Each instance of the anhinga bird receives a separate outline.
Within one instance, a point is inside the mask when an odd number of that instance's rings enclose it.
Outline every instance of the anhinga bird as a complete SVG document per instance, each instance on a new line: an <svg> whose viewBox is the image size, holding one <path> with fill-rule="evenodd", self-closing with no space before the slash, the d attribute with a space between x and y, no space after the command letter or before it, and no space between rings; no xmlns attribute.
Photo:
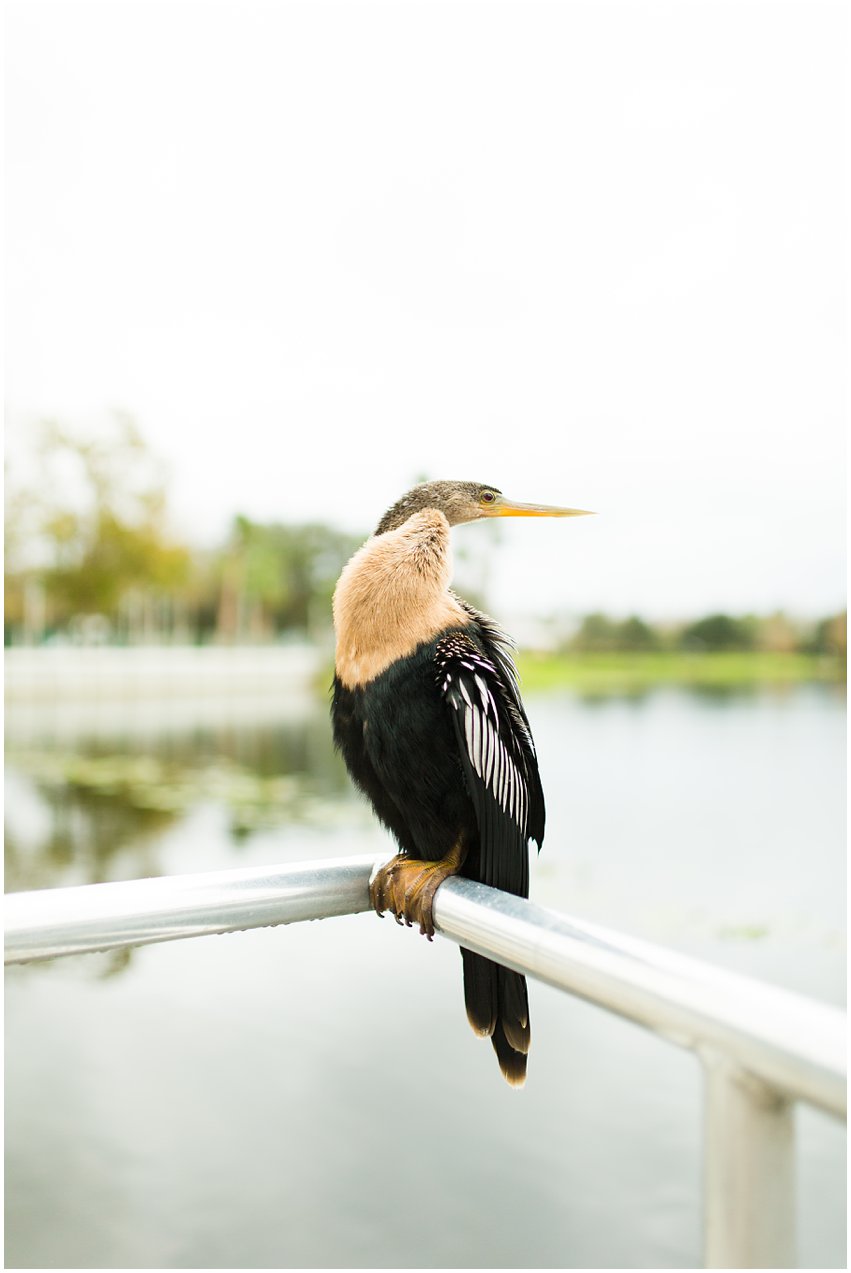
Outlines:
<svg viewBox="0 0 851 1273"><path fill-rule="evenodd" d="M469 482L436 481L418 485L392 506L342 572L334 596L336 659L332 711L334 738L356 785L369 797L378 816L398 840L400 853L376 872L369 889L376 912L392 911L399 922L416 923L427 937L433 935L432 902L439 884L455 873L526 898L529 890L528 840L543 841L545 810L535 751L506 637L492 620L451 592L450 527L489 516L577 516L586 511L511 502L495 487ZM524 1083L530 1036L526 978L462 948L466 1010L475 1032L491 1038L503 1075L513 1086Z"/></svg>

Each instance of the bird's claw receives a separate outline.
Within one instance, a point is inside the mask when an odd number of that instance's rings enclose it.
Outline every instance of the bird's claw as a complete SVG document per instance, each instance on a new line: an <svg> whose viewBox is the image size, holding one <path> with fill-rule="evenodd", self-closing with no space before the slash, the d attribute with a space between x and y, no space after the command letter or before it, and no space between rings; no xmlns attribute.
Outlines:
<svg viewBox="0 0 851 1273"><path fill-rule="evenodd" d="M399 855L378 870L369 886L370 899L375 910L381 916L386 910L392 913L397 924L412 927L418 925L420 934L432 941L435 930L433 916L433 899L440 884L458 869L458 862L450 858L434 862L419 861Z"/></svg>

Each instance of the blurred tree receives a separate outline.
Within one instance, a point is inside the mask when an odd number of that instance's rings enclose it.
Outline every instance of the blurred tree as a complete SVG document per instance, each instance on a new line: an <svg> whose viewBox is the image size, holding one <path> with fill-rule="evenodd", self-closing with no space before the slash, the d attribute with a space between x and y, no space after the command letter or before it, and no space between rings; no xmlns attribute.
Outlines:
<svg viewBox="0 0 851 1273"><path fill-rule="evenodd" d="M602 651L619 652L658 650L661 643L659 634L641 618L634 615L621 622L615 621L600 612L595 612L585 617L577 633L570 644L573 649L580 651Z"/></svg>
<svg viewBox="0 0 851 1273"><path fill-rule="evenodd" d="M583 619L579 629L571 643L573 648L580 651L607 651L616 649L617 631L616 624L601 612L594 612Z"/></svg>
<svg viewBox="0 0 851 1273"><path fill-rule="evenodd" d="M638 616L631 616L618 626L618 639L620 643L619 648L626 651L647 651L659 649L661 644L659 633Z"/></svg>
<svg viewBox="0 0 851 1273"><path fill-rule="evenodd" d="M714 614L687 626L680 635L680 644L684 649L697 650L747 650L753 648L755 641L755 621L749 618L741 619L722 614Z"/></svg>
<svg viewBox="0 0 851 1273"><path fill-rule="evenodd" d="M78 438L51 420L37 425L33 447L34 475L27 483L13 485L6 504L7 550L6 560L7 630L24 639L36 639L31 614L40 607L43 627L66 628L81 616L104 615L115 625L129 595L137 595L148 627L152 613L163 617L163 602L173 597L189 575L189 550L172 540L167 529L165 493L161 469L146 447L132 419L116 413L108 430L95 438Z"/></svg>
<svg viewBox="0 0 851 1273"><path fill-rule="evenodd" d="M778 611L757 622L756 643L759 649L770 651L787 653L793 652L800 647L800 634L797 628L782 611Z"/></svg>
<svg viewBox="0 0 851 1273"><path fill-rule="evenodd" d="M321 524L286 525L277 523L259 523L241 515L235 519L229 543L220 561L220 590L217 617L217 636L222 640L267 639L274 633L289 629L314 634L330 627L332 595L340 570L362 540Z"/></svg>
<svg viewBox="0 0 851 1273"><path fill-rule="evenodd" d="M806 648L814 653L832 656L844 660L847 656L847 611L836 615L825 618L818 623L811 638L806 644Z"/></svg>

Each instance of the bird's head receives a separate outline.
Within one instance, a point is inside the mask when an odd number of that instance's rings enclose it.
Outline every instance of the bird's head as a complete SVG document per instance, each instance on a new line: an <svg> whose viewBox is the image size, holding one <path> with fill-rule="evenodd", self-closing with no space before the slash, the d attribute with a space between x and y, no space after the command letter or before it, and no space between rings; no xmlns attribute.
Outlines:
<svg viewBox="0 0 851 1273"><path fill-rule="evenodd" d="M444 514L450 526L490 517L531 516L569 517L587 515L587 510L518 502L509 499L496 487L480 483L460 481L433 481L420 484L409 491L385 513L376 530L376 536L397 529L414 514L427 509L435 509Z"/></svg>

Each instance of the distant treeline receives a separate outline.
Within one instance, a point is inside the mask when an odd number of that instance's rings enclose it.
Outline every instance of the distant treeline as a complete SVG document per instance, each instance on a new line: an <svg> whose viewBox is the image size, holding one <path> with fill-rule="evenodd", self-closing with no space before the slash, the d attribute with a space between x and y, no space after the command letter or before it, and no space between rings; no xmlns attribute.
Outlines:
<svg viewBox="0 0 851 1273"><path fill-rule="evenodd" d="M199 551L182 542L171 532L162 473L131 420L117 415L110 431L93 440L80 440L53 422L35 426L30 479L8 472L6 506L5 643L35 644L51 640L132 643L150 641L217 642L268 641L290 633L316 637L329 630L332 592L341 569L362 539L323 524L260 523L242 515L235 519L225 543L215 550ZM713 615L685 625L652 625L635 616L619 621L598 613L587 616L563 648L578 652L685 650L773 650L845 655L845 615L834 615L807 627L778 614L766 618Z"/></svg>
<svg viewBox="0 0 851 1273"><path fill-rule="evenodd" d="M694 652L749 651L796 652L846 657L846 613L828 616L815 623L795 622L780 611L768 616L749 615L740 618L719 612L688 623L652 625L635 615L619 622L599 612L584 617L574 636L563 644L563 649L572 652L632 652L676 651Z"/></svg>
<svg viewBox="0 0 851 1273"><path fill-rule="evenodd" d="M109 435L82 442L53 422L37 426L30 480L7 474L5 593L5 638L7 645L65 638L87 643L102 641L263 641L285 632L313 633L327 626L335 579L360 540L325 524L262 524L239 515L221 547L203 552L182 542L170 528L162 474L131 420L118 416Z"/></svg>

